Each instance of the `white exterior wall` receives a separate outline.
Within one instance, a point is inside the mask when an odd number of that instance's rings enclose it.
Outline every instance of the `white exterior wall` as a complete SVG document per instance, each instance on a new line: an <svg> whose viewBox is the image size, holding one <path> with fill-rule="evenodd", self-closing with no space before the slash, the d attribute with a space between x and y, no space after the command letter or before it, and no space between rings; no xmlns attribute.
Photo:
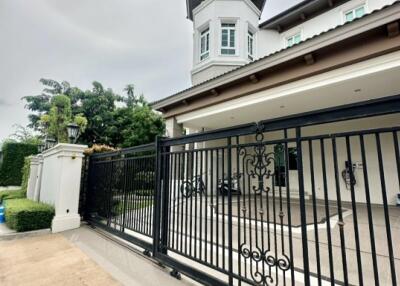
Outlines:
<svg viewBox="0 0 400 286"><path fill-rule="evenodd" d="M193 11L193 26L194 30L193 39L193 56L192 83L195 85L225 73L233 69L246 64L250 62L247 56L247 32L249 29L255 33L255 51L254 60L269 55L286 47L286 39L300 32L302 40L310 38L321 33L329 30L345 22L344 15L346 12L359 6L365 4L367 14L386 5L392 4L396 0L353 0L341 5L286 31L279 33L274 30L259 30L259 23L260 11L248 0L206 0ZM233 56L220 55L221 45L221 21L224 20L236 22L236 48L237 54ZM208 26L210 30L210 54L208 58L202 61L200 59L200 34ZM267 4L265 9L269 9Z"/></svg>
<svg viewBox="0 0 400 286"><path fill-rule="evenodd" d="M392 4L396 0L353 0L328 11L301 24L281 33L275 50L270 50L262 48L260 50L263 55L267 55L275 51L282 49L286 47L286 39L300 32L302 40L307 39L345 23L344 15L348 11L364 4L367 7L365 13L369 13L375 10L379 9L388 4ZM260 33L264 35L262 37L263 41L260 45L268 46L264 42L270 42L272 39L269 31L265 30L261 30Z"/></svg>
<svg viewBox="0 0 400 286"><path fill-rule="evenodd" d="M193 11L194 36L193 34L194 44L192 79L194 85L245 64L249 62L247 55L247 32L250 28L255 34L256 57L257 59L257 52L258 28L260 12L249 0L207 0ZM221 23L225 21L236 23L236 55L221 55ZM200 59L200 35L208 26L210 30L210 54L208 58L202 61Z"/></svg>
<svg viewBox="0 0 400 286"><path fill-rule="evenodd" d="M340 132L357 131L377 128L398 126L400 115L396 114L372 119L365 119L321 125L303 128L302 136L308 136L339 133ZM387 200L390 205L396 205L396 196L400 192L393 137L392 133L385 133L380 135ZM365 135L364 139L366 155L368 182L370 193L370 203L379 205L383 203L382 197L381 180L379 173L379 165L376 141L375 135ZM351 136L350 141L351 157L352 163L358 165L354 172L356 183L354 187L355 199L357 203L366 203L366 194L359 136ZM341 202L351 202L351 190L346 188L346 185L340 173L345 169L345 163L348 159L345 139L341 137L336 139L337 149L338 174ZM319 140L312 140L313 155L315 192L317 199L324 200L324 188L321 150ZM333 155L332 140L327 138L324 145L326 166L327 186L329 201L337 201ZM306 198L311 198L312 190L310 159L308 142L304 142L302 146L304 183ZM289 169L290 194L294 198L299 198L298 171ZM196 148L226 147L226 139L208 141ZM282 139L283 132L266 133L263 142ZM239 143L243 144L255 142L255 135L242 136ZM232 149L232 174L237 171L236 150ZM274 152L274 145L266 145L265 155ZM264 178L264 184L272 189L272 179ZM239 167L241 174L243 171L243 157L239 156ZM222 157L219 156L219 173L222 174ZM258 180L254 177L250 186L258 186ZM289 139L295 136L293 128L288 133ZM227 153L224 161L225 169L223 173L227 173ZM253 147L246 148L248 154L254 154ZM296 147L296 143L290 142L287 147ZM268 167L272 172L274 168L273 162ZM214 172L216 172L216 159L214 155ZM285 187L281 187L284 196L286 196ZM279 187L275 185L275 193L279 192ZM206 174L211 177L211 167ZM249 186L246 184L246 195L249 191ZM211 184L206 190L210 192ZM237 140L232 139L235 145Z"/></svg>

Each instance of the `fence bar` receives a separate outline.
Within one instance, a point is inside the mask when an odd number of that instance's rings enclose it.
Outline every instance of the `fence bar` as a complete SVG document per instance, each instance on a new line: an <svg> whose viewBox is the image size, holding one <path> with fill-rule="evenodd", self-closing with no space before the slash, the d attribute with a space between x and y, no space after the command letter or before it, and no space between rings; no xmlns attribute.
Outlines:
<svg viewBox="0 0 400 286"><path fill-rule="evenodd" d="M396 272L394 259L393 248L392 238L389 213L387 197L386 190L386 185L384 172L382 152L380 134L376 133L375 135L377 148L379 168L380 179L382 195L384 212L386 230L387 238L387 242L389 254L389 258L391 271L392 284L393 286L397 285Z"/></svg>
<svg viewBox="0 0 400 286"><path fill-rule="evenodd" d="M232 165L232 146L231 137L228 137L227 142L228 160L227 164L228 164L227 168L228 186L228 238L229 244L228 242L229 268L229 285L233 285L233 244L232 223L232 171L231 173Z"/></svg>
<svg viewBox="0 0 400 286"><path fill-rule="evenodd" d="M370 238L371 249L371 253L373 265L375 284L377 286L379 285L379 274L378 269L376 249L375 242L375 235L374 230L373 217L371 205L370 192L369 185L368 168L366 156L364 139L364 135L359 135L360 142L360 146L362 159L363 169L364 180L366 200L367 204L368 222Z"/></svg>
<svg viewBox="0 0 400 286"><path fill-rule="evenodd" d="M353 222L355 238L356 247L357 261L359 285L361 286L364 285L363 278L363 273L361 257L360 244L358 226L357 210L356 203L355 193L353 181L354 181L354 173L352 168L353 166L352 156L350 144L350 138L351 137L347 136L345 137L346 143L347 159L349 168L350 184L351 197L353 216Z"/></svg>
<svg viewBox="0 0 400 286"><path fill-rule="evenodd" d="M297 148L297 157L298 169L299 185L300 205L301 219L302 239L303 255L303 259L304 281L305 285L310 285L310 273L309 266L308 247L307 224L306 217L305 198L304 181L303 166L303 162L301 134L301 128L297 126L296 130Z"/></svg>

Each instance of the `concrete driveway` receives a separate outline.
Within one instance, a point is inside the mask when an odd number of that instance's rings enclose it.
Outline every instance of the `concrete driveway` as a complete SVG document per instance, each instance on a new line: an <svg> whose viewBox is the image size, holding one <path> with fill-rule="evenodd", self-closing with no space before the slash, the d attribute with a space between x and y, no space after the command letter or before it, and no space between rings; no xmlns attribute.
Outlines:
<svg viewBox="0 0 400 286"><path fill-rule="evenodd" d="M103 285L107 286L120 285L120 283L109 274L101 268L78 248L69 242L66 238L61 235L53 235L49 235L32 237L4 241L0 241L0 285L6 286L41 285L69 285L74 286L85 285Z"/></svg>
<svg viewBox="0 0 400 286"><path fill-rule="evenodd" d="M140 252L133 251L125 246L114 241L85 226L78 229L65 232L61 234L51 234L8 240L0 240L0 286L55 286L59 285L68 286L106 286L123 285L136 286L141 285L158 286L197 285L185 278L179 281L169 275L169 269L158 266L154 261L142 256Z"/></svg>

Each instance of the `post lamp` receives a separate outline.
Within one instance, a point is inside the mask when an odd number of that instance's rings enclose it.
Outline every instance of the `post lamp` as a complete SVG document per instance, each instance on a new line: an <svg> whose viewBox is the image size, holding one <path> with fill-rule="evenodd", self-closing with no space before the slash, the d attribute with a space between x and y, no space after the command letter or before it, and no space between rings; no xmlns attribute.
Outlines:
<svg viewBox="0 0 400 286"><path fill-rule="evenodd" d="M51 148L55 146L57 142L56 141L55 139L51 138L46 138L45 147L46 150Z"/></svg>
<svg viewBox="0 0 400 286"><path fill-rule="evenodd" d="M39 153L42 153L45 149L45 144L42 142L38 144L38 149Z"/></svg>
<svg viewBox="0 0 400 286"><path fill-rule="evenodd" d="M68 137L71 144L75 144L79 135L79 126L75 123L71 123L67 125L67 127Z"/></svg>

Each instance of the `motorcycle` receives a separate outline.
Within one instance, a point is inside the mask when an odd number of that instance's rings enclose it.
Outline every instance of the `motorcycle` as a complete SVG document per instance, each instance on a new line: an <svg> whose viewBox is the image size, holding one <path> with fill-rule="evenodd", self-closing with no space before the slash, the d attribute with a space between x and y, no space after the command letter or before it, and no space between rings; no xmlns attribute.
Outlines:
<svg viewBox="0 0 400 286"><path fill-rule="evenodd" d="M241 178L241 174L234 173L231 179L231 194L234 195L241 195L239 180ZM219 194L224 196L228 195L229 191L229 181L227 177L225 176L223 180L221 179L218 180L218 190Z"/></svg>

